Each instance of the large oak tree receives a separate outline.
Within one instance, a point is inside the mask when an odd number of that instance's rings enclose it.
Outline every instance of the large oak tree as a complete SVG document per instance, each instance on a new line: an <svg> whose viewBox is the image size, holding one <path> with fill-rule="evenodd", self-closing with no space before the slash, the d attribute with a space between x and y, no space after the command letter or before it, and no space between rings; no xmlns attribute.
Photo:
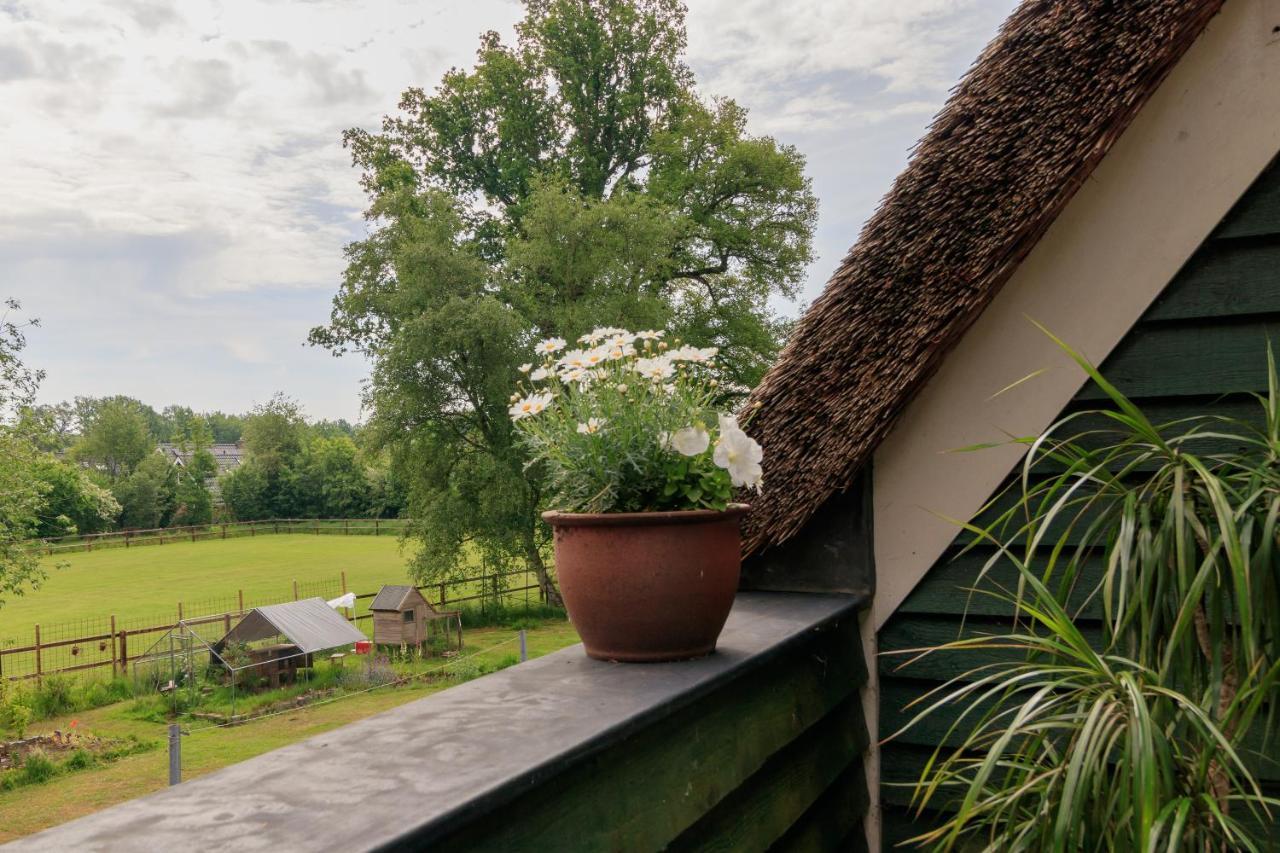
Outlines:
<svg viewBox="0 0 1280 853"><path fill-rule="evenodd" d="M467 571L477 556L496 566L524 559L555 599L543 562L537 471L528 471L505 412L516 370L540 336L573 338L596 325L664 326L701 345L719 345L740 389L753 385L777 351L787 326L769 311L769 298L793 296L809 260L816 205L801 155L790 146L746 132L746 111L730 99L701 97L685 64L684 6L674 0L527 0L514 45L485 33L473 70L451 70L433 91L410 88L377 133L354 129L344 136L369 197L369 236L347 247L348 265L329 326L312 331L312 341L340 353L351 348L369 355L374 370L367 392L373 438L390 448L409 483L419 577L436 578Z"/></svg>

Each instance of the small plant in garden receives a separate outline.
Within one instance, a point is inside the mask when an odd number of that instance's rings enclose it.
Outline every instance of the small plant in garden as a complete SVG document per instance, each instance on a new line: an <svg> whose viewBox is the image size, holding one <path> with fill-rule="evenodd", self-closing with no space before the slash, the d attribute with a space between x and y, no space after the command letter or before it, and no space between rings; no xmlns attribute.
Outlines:
<svg viewBox="0 0 1280 853"><path fill-rule="evenodd" d="M717 411L716 403L721 396L716 361L718 350L665 341L665 331L632 332L616 328L599 328L579 338L579 347L570 347L564 339L552 338L538 343L536 360L520 367L524 376L508 410L536 465L544 466L552 504L563 511L591 513L705 509L722 510L731 502L734 487L762 488L761 447L746 435L733 415Z"/></svg>

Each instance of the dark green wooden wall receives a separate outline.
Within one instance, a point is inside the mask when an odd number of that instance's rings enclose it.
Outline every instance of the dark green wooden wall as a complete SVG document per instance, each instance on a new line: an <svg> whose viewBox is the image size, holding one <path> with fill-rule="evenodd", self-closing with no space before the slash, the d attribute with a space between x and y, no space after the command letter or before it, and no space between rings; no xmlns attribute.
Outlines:
<svg viewBox="0 0 1280 853"><path fill-rule="evenodd" d="M1104 363L1102 372L1158 422L1195 412L1220 411L1240 415L1255 411L1257 404L1242 395L1266 390L1265 348L1269 335L1280 347L1280 164L1278 160L1259 178ZM959 634L961 617L969 603L967 593L988 554L975 552L957 559L954 551L944 555L881 631L879 638L882 653L954 640ZM885 848L918 832L918 819L905 808L911 793L894 784L917 780L923 763L944 735L950 722L939 716L884 747L882 761ZM881 658L881 737L897 730L909 718L901 708L942 681L983 662L950 654L935 656L908 668L900 668L901 658ZM968 625L986 632L1008 622L997 603L975 600L969 611ZM1068 409L1099 408L1102 396L1096 387L1085 387ZM1274 767L1263 771L1280 791L1280 775Z"/></svg>

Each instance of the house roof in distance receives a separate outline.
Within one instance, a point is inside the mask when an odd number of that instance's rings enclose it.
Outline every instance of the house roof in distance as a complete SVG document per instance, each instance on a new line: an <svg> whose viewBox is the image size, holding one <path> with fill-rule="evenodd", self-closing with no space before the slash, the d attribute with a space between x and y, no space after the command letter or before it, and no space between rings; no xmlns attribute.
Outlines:
<svg viewBox="0 0 1280 853"><path fill-rule="evenodd" d="M384 585L370 604L370 611L393 611L400 610L404 605L407 598L412 594L417 593L421 597L416 588L410 585Z"/></svg>
<svg viewBox="0 0 1280 853"><path fill-rule="evenodd" d="M824 290L800 320L781 356L748 400L749 430L765 448L765 491L755 498L744 531L747 552L783 542L796 533L830 496L847 488L912 398L1041 237L1222 4L1220 0L1024 0L963 78Z"/></svg>
<svg viewBox="0 0 1280 853"><path fill-rule="evenodd" d="M318 597L297 601L254 608L216 644L215 648L224 648L229 642L247 643L280 635L285 637L304 653L312 653L344 646L367 639L364 634L328 605L324 599Z"/></svg>

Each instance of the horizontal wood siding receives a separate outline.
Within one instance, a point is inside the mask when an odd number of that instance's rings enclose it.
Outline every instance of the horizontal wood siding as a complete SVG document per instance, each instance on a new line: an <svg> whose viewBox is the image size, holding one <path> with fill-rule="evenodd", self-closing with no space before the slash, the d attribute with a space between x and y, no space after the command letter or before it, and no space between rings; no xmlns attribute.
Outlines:
<svg viewBox="0 0 1280 853"><path fill-rule="evenodd" d="M502 809L503 820L475 821L431 849L443 851L597 851L704 850L743 851L836 849L827 842L834 838L851 850L864 849L862 819L868 805L862 761L869 737L858 690L867 680L856 615L812 633L754 673L724 685L680 711L660 726L649 726L536 787Z"/></svg>
<svg viewBox="0 0 1280 853"><path fill-rule="evenodd" d="M1138 402L1157 423L1211 411L1253 418L1257 406L1246 394L1266 391L1266 346L1269 339L1280 349L1280 165L1270 166L1103 364L1104 374ZM880 737L892 735L920 711L922 698L944 681L991 660L1000 652L940 654L919 658L906 651L970 635L1008 630L1008 604L971 591L992 550L981 548L965 553L955 548L941 559L880 631ZM953 716L938 714L883 747L881 763L885 847L912 837L937 819L910 811L911 783L918 778L933 750L944 742L957 742ZM1093 386L1084 388L1065 413L1100 406L1103 394ZM1254 768L1274 791L1280 791L1280 765L1256 758ZM1083 628L1100 638L1097 608L1077 599ZM989 577L1007 587L1016 583L1016 571L1001 565ZM1100 559L1088 571L1096 578L1102 570Z"/></svg>

